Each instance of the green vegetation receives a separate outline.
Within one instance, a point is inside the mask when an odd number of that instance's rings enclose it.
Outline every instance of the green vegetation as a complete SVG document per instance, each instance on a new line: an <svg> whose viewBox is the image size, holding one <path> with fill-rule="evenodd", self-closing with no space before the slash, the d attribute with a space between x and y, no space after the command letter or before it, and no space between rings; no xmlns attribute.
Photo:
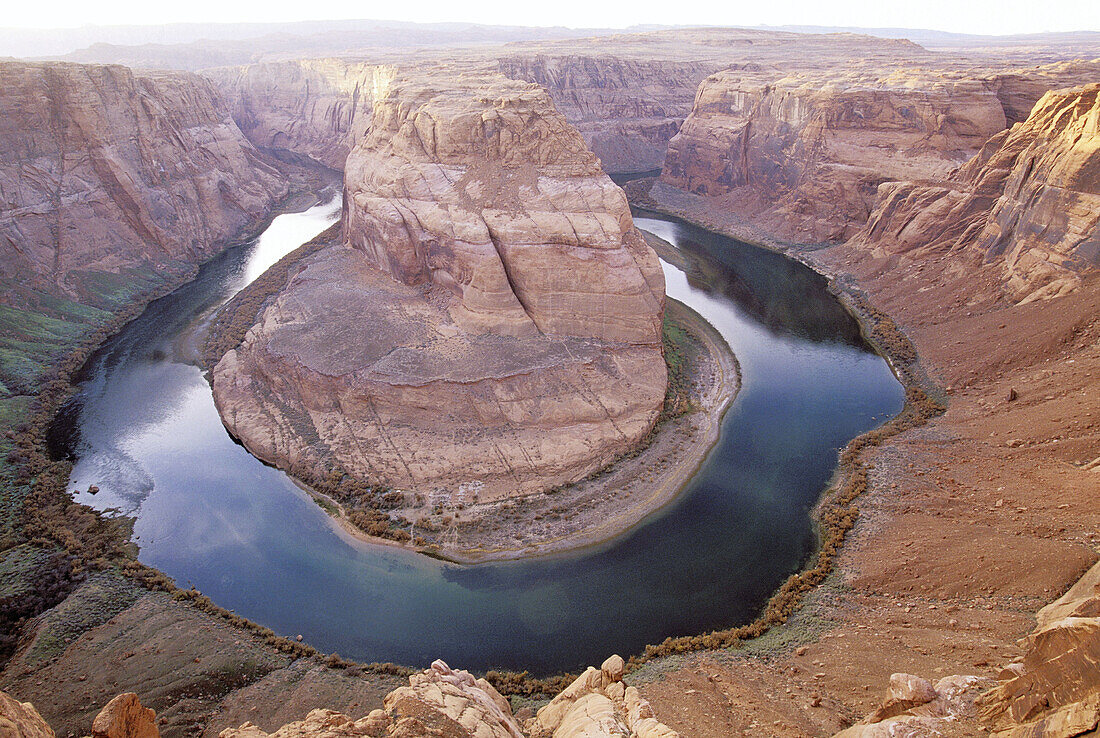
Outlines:
<svg viewBox="0 0 1100 738"><path fill-rule="evenodd" d="M678 417L694 409L692 397L693 358L702 350L700 339L670 318L667 311L663 317L662 338L665 359L668 372L668 384L661 417L662 421Z"/></svg>

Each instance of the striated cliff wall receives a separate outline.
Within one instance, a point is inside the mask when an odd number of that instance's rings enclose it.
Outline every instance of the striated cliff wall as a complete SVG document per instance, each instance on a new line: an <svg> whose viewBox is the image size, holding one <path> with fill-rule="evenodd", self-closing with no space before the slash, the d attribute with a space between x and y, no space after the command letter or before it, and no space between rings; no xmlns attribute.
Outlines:
<svg viewBox="0 0 1100 738"><path fill-rule="evenodd" d="M337 59L279 61L206 71L231 101L233 118L251 142L261 148L303 154L333 169L342 169L348 153L370 125L375 100L394 77L396 70L388 65L348 62Z"/></svg>
<svg viewBox="0 0 1100 738"><path fill-rule="evenodd" d="M346 161L343 242L305 259L238 348L224 355L214 372L214 395L227 425L257 456L306 474L337 466L354 477L418 492L459 496L469 502L535 491L579 479L627 450L654 427L667 382L660 341L665 283L656 257L634 228L625 196L600 169L597 160L539 87L494 76L422 77L395 82L375 104L371 129Z"/></svg>
<svg viewBox="0 0 1100 738"><path fill-rule="evenodd" d="M751 68L726 70L708 77L700 86L691 115L671 143L661 180L682 190L708 196L728 196L744 216L780 238L800 242L837 241L850 235L867 219L879 183L895 179L944 179L989 137L1005 127L1005 115L993 91L977 80L944 78L938 74L915 71L881 76L859 70L814 74L773 75Z"/></svg>
<svg viewBox="0 0 1100 738"><path fill-rule="evenodd" d="M538 83L548 90L557 108L581 134L590 148L600 159L605 170L614 173L642 172L661 168L669 142L689 113L698 83L708 74L722 66L713 60L688 60L621 58L607 54L585 55L517 55L499 59L499 69L506 77Z"/></svg>
<svg viewBox="0 0 1100 738"><path fill-rule="evenodd" d="M943 186L931 187L912 182L893 182L880 187L878 202L866 226L853 240L853 245L879 254L923 253L967 248L978 251L985 262L999 266L1009 291L1019 301L1059 295L1076 288L1083 272L1100 266L1100 85L1093 85L1049 92L1036 105L1026 120L996 135Z"/></svg>
<svg viewBox="0 0 1100 738"><path fill-rule="evenodd" d="M240 132L212 84L198 76L182 73L138 75L124 67L2 62L0 70L0 202L0 279L79 299L94 297L95 286L86 283L99 271L115 273L141 265L173 261L198 262L212 255L225 239L262 218L287 189L283 177L262 158Z"/></svg>
<svg viewBox="0 0 1100 738"><path fill-rule="evenodd" d="M992 72L943 58L932 65L913 66L896 60L848 62L829 68L802 68L790 64L774 67L747 63L710 75L700 85L692 111L671 143L660 180L682 191L718 199L717 208L729 210L772 237L795 243L839 242L854 236L872 214L881 184L898 180L934 185L950 182L955 170L979 152L987 140L1021 118L1046 91L1096 77L1100 62L1077 62Z"/></svg>

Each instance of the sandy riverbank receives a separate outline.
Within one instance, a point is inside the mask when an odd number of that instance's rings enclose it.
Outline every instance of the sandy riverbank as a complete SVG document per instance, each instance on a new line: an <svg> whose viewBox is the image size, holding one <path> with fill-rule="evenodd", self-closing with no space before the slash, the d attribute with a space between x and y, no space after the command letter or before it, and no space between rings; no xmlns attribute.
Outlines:
<svg viewBox="0 0 1100 738"><path fill-rule="evenodd" d="M665 318L690 337L689 367L691 411L662 421L643 447L587 479L554 492L486 504L445 509L430 518L422 509L399 509L395 513L420 523L409 532L425 542L404 544L371 536L352 525L337 502L311 491L344 533L366 543L399 546L460 563L515 559L549 555L604 544L630 531L644 520L676 500L719 438L723 416L741 388L738 362L724 339L702 316L680 302L668 300Z"/></svg>

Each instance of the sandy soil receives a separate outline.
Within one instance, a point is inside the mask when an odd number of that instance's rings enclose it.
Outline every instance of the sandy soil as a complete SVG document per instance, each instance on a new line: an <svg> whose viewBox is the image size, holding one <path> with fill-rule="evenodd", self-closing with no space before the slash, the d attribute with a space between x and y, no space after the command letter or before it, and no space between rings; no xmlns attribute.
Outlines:
<svg viewBox="0 0 1100 738"><path fill-rule="evenodd" d="M1084 468L1100 455L1100 279L1094 275L1079 292L1050 303L1015 306L1003 299L995 276L957 254L911 264L874 260L840 246L801 255L821 270L853 282L898 322L916 345L925 372L948 393L949 409L926 425L893 438L870 453L874 465L869 489L858 501L860 516L842 551L837 572L815 592L793 621L736 651L705 652L651 663L631 677L667 724L697 738L739 735L826 736L862 717L881 702L890 673L902 671L932 678L958 673L992 677L1019 652L1015 642L1034 627L1034 611L1063 593L1098 557L1100 541L1100 473ZM722 216L701 202L694 221L721 227ZM952 735L983 735L980 726L964 720L952 727Z"/></svg>
<svg viewBox="0 0 1100 738"><path fill-rule="evenodd" d="M333 512L333 524L360 541L408 548L462 563L514 559L553 554L596 545L604 545L634 528L645 519L676 500L719 438L722 419L741 386L737 361L724 339L702 316L679 302L668 300L666 315L696 338L697 351L690 357L693 411L661 423L646 446L635 455L618 460L597 475L555 492L505 501L445 509L431 518L427 509L400 509L395 512L408 519L426 518L426 527L411 532L428 538L430 545L403 544L370 536L351 524L333 499L324 497L325 507Z"/></svg>

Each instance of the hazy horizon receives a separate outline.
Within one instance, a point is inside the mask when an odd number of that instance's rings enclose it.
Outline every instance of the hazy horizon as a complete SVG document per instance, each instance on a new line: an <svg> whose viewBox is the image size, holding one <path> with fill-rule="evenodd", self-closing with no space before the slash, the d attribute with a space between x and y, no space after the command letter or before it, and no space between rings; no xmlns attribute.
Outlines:
<svg viewBox="0 0 1100 738"><path fill-rule="evenodd" d="M249 3L228 4L211 0L197 0L184 4L152 4L128 0L97 4L63 0L11 7L0 22L0 29L33 31L102 29L119 26L150 27L179 24L212 25L261 23L266 24L373 20L432 24L447 23L577 29L620 29L642 25L683 26L815 26L881 29L929 30L978 35L1009 35L1100 30L1100 4L1087 0L1052 0L1046 3L990 0L976 0L962 5L954 0L930 0L917 4L880 3L874 0L837 0L826 5L812 0L790 0L774 3L718 7L702 0L688 0L674 4L651 2L634 3L628 8L570 0L563 0L550 4L522 4L493 0L464 6L440 0L425 0L404 11L389 8L389 18L371 18L372 13L360 3L338 0L326 3L325 17L317 17L308 6Z"/></svg>

